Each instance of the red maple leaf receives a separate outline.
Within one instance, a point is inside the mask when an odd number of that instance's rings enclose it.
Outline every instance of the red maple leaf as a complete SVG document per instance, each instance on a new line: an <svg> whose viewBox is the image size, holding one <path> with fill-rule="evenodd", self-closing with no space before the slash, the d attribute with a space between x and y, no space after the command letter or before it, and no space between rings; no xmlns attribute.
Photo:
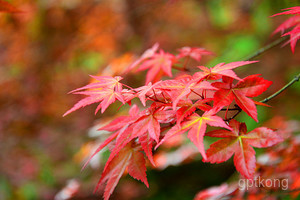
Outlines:
<svg viewBox="0 0 300 200"><path fill-rule="evenodd" d="M159 44L157 43L155 43L152 47L146 50L139 59L138 59L133 63L126 69L125 73L129 71L130 71L136 67L142 62L147 59L152 57L158 49L159 48Z"/></svg>
<svg viewBox="0 0 300 200"><path fill-rule="evenodd" d="M148 188L149 186L146 176L146 169L144 156L141 150L140 146L136 146L132 141L122 148L119 152L111 161L107 162L104 170L99 181L95 190L96 192L100 185L106 182L104 193L104 200L108 200L110 196L114 190L121 177L124 173L126 169L130 175L134 178L142 181Z"/></svg>
<svg viewBox="0 0 300 200"><path fill-rule="evenodd" d="M143 86L140 87L135 89L138 93L138 96L143 105L146 106L146 99L147 95L150 96L152 96L154 89L154 88L151 82L150 81L147 85Z"/></svg>
<svg viewBox="0 0 300 200"><path fill-rule="evenodd" d="M211 187L202 191L198 193L194 199L195 200L211 200L216 199L214 200L221 199L230 193L234 191L234 190L231 189L228 184L224 183L223 185Z"/></svg>
<svg viewBox="0 0 300 200"><path fill-rule="evenodd" d="M149 186L147 180L146 175L146 171L144 155L140 150L144 149L143 145L143 141L136 141L132 140L137 136L133 134L133 128L132 124L138 120L141 116L141 115L137 106L133 105L129 112L130 116L122 116L117 118L111 122L107 125L98 130L116 131L101 144L88 160L85 164L83 168L85 168L89 161L99 152L106 146L111 143L115 144L107 161L102 174L101 178L98 183L95 192L99 186L106 182L104 197L105 199L109 199L109 197L113 191L124 172L127 168L128 173L133 177L144 182L147 187ZM139 140L145 140L141 136ZM152 154L152 145L151 148L151 156ZM146 155L148 155L146 151Z"/></svg>
<svg viewBox="0 0 300 200"><path fill-rule="evenodd" d="M207 98L205 99L201 99L197 101L194 103L191 101L185 101L178 106L180 107L176 112L177 124L180 124L185 118L189 116L197 110L195 109L201 109L199 110L207 111L211 109L211 106L207 104L209 102L213 100L211 98Z"/></svg>
<svg viewBox="0 0 300 200"><path fill-rule="evenodd" d="M146 60L141 64L137 70L138 71L142 71L148 69L149 69L146 76L146 84L148 84L150 82L156 82L165 74L170 77L172 77L172 71L171 71L173 63L177 60L176 59L174 55L167 53L166 53L162 50L160 50L159 53L157 53L153 54L150 58Z"/></svg>
<svg viewBox="0 0 300 200"><path fill-rule="evenodd" d="M205 81L198 82L198 81L193 79L189 79L185 77L184 79L162 81L154 87L161 90L165 90L169 91L169 95L171 96L173 104L173 109L175 110L179 101L188 101L188 99L189 95L193 92L197 94L201 93L204 90L216 90L216 88L212 86L209 82Z"/></svg>
<svg viewBox="0 0 300 200"><path fill-rule="evenodd" d="M114 140L118 137L119 140L121 134L133 123L135 122L138 116L139 112L138 106L134 105L130 108L129 112L129 116L122 116L118 117L112 121L108 124L104 126L97 130L105 130L111 132L112 132L116 131L106 139L95 151L86 162L83 167L83 169L84 169L92 158L105 147ZM129 141L124 145L125 146Z"/></svg>
<svg viewBox="0 0 300 200"><path fill-rule="evenodd" d="M278 143L282 141L283 139L271 129L264 127L257 128L247 134L247 128L245 123L241 123L233 119L230 121L229 125L232 129L232 131L222 130L217 130L206 133L205 136L216 137L220 137L224 138L212 144L207 151L207 158L204 162L216 163L220 163L228 160L234 153L234 164L236 168L244 177L248 178L252 178L254 173L256 164L255 153L254 149L251 146L259 148L269 147Z"/></svg>
<svg viewBox="0 0 300 200"><path fill-rule="evenodd" d="M298 40L300 39L300 22L294 29L282 35L283 36L290 35L290 37L289 41L284 44L285 45L289 43L290 43L291 49L294 54L295 50L295 49L297 41Z"/></svg>
<svg viewBox="0 0 300 200"><path fill-rule="evenodd" d="M160 123L167 123L172 119L175 114L169 107L162 106L155 103L153 103L150 108L147 109L143 111L139 114L139 116L132 127L132 134L131 132L133 138L138 137L139 141L143 148L150 162L155 166L155 164L153 160L152 151L152 145L153 141L154 141L158 143L159 142L160 134Z"/></svg>
<svg viewBox="0 0 300 200"><path fill-rule="evenodd" d="M113 149L107 162L111 160L119 153L121 149L131 141L136 138L138 138L138 143L140 143L146 155L151 163L155 165L152 154L152 144L154 141L158 142L160 134L160 123L168 123L172 120L175 115L174 111L168 107L167 107L153 103L151 107L141 112L140 113L136 105L131 108L129 112L130 116L123 116L119 117L111 122L107 125L98 130L106 130L114 133L102 143L92 155L86 163L84 168L93 156L94 156L101 150L110 143L115 140L115 146Z"/></svg>
<svg viewBox="0 0 300 200"><path fill-rule="evenodd" d="M101 113L103 113L110 104L114 103L117 99L123 103L123 104L127 103L122 95L122 84L119 82L122 78L119 76L114 77L104 76L92 76L90 77L95 78L98 82L92 83L80 88L74 90L69 93L78 94L80 94L88 96L77 103L69 110L62 116L65 116L74 111L91 104L101 102L98 106L95 111L95 115L101 108ZM82 90L87 90L85 91L80 91Z"/></svg>
<svg viewBox="0 0 300 200"><path fill-rule="evenodd" d="M229 106L234 99L238 106L257 122L258 122L257 115L257 110L254 101L247 97L255 97L259 95L265 91L273 83L270 81L268 81L262 78L257 75L251 75L239 81L235 86L232 78L223 78L223 82L216 82L212 84L215 87L220 89L214 93L214 105L220 107L225 106Z"/></svg>
<svg viewBox="0 0 300 200"><path fill-rule="evenodd" d="M233 78L238 80L242 80L232 71L232 69L245 65L257 62L259 61L239 61L237 62L232 62L227 64L223 63L220 63L215 66L211 68L208 68L204 66L199 66L198 68L202 70L202 72L198 72L193 75L193 78L198 80L199 81L204 80L202 79L212 80L216 80L222 78L222 76L225 76Z"/></svg>
<svg viewBox="0 0 300 200"><path fill-rule="evenodd" d="M300 14L300 6L294 6L296 7L292 7L283 9L281 10L288 10L281 13L278 13L274 15L272 15L272 17L275 16L281 15L296 14Z"/></svg>
<svg viewBox="0 0 300 200"><path fill-rule="evenodd" d="M279 26L277 27L273 33L273 34L281 32L279 33L283 34L285 31L286 30L300 23L300 15L295 15L297 16L293 16L288 19ZM274 14L273 16L275 16Z"/></svg>
<svg viewBox="0 0 300 200"><path fill-rule="evenodd" d="M203 55L212 55L213 53L204 49L205 48L191 47L183 47L179 49L179 53L180 52L177 56L179 58L186 57L190 57L199 62L201 59Z"/></svg>
<svg viewBox="0 0 300 200"><path fill-rule="evenodd" d="M201 116L195 113L190 116L179 125L178 124L173 127L167 132L165 136L159 143L155 148L156 148L165 141L172 137L176 135L181 134L189 130L188 135L188 137L196 146L204 159L206 159L205 148L204 150L203 139L206 130L207 124L211 126L227 128L231 130L231 128L224 122L222 118L215 115L219 110L219 108L214 108L206 112Z"/></svg>
<svg viewBox="0 0 300 200"><path fill-rule="evenodd" d="M274 15L272 17L280 15L285 15L292 14L296 16L293 16L288 19L277 28L273 33L274 34L278 32L281 32L282 36L290 35L290 39L283 45L290 43L291 49L294 54L296 43L298 42L296 41L300 39L300 6L295 6L297 7L293 7L285 9L283 10L288 10ZM284 34L282 33L286 30L294 26L295 26L292 30Z"/></svg>
<svg viewBox="0 0 300 200"><path fill-rule="evenodd" d="M97 82L92 83L82 87L75 89L68 93L72 93L77 92L82 90L99 89L114 89L119 92L121 92L122 88L122 85L119 81L123 79L122 77L118 76L113 77L109 76L95 76L91 75L89 76L97 80Z"/></svg>

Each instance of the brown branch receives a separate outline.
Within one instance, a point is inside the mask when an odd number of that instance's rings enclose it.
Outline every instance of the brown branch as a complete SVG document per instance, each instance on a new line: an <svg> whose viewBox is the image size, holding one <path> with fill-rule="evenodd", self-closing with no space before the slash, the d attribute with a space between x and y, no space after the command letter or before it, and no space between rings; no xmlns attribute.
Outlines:
<svg viewBox="0 0 300 200"><path fill-rule="evenodd" d="M285 90L296 82L300 80L300 73L296 76L288 83L279 90L274 93L268 97L260 101L262 103L268 102L270 100L277 96ZM225 119L225 121L229 121L237 116L242 110L239 106L238 108L234 109L231 110L237 110L239 111L230 118L228 119ZM223 111L227 109L222 109Z"/></svg>
<svg viewBox="0 0 300 200"><path fill-rule="evenodd" d="M242 110L239 106L237 109L238 109L238 112L233 115L233 116L229 118L224 120L225 121L229 122L231 120L235 118Z"/></svg>
<svg viewBox="0 0 300 200"><path fill-rule="evenodd" d="M235 104L235 108L228 108L230 109L224 108L219 111L228 111L226 110L231 111L236 111L241 109L236 105Z"/></svg>
<svg viewBox="0 0 300 200"><path fill-rule="evenodd" d="M266 98L260 101L262 103L263 103L267 102L281 93L296 82L299 81L300 77L300 72L298 75L293 78L295 79L292 79L289 83L284 86L279 90L273 94Z"/></svg>
<svg viewBox="0 0 300 200"><path fill-rule="evenodd" d="M251 60L255 58L263 53L268 50L278 45L284 41L285 41L289 38L287 37L282 37L265 46L255 52L249 56L244 59L245 60ZM287 84L279 90L270 96L260 101L262 103L264 103L270 100L278 95L300 79L300 72L298 75ZM233 116L228 119L225 119L225 121L230 121L230 120L235 118L242 110L238 105L237 108L228 110L239 110Z"/></svg>

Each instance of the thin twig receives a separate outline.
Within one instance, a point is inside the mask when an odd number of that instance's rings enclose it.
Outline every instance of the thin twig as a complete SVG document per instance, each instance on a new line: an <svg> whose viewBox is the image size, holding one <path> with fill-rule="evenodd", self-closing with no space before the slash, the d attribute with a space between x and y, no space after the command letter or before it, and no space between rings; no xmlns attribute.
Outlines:
<svg viewBox="0 0 300 200"><path fill-rule="evenodd" d="M147 98L155 102L159 102L164 104L168 103L163 101L162 101L158 99L156 99L150 96L146 95L146 99Z"/></svg>
<svg viewBox="0 0 300 200"><path fill-rule="evenodd" d="M241 109L237 108L232 108L226 109L228 108L224 108L219 111L228 111L226 110L231 111L236 111ZM236 104L236 106L237 106L237 105Z"/></svg>
<svg viewBox="0 0 300 200"><path fill-rule="evenodd" d="M186 68L182 68L178 66L174 65L172 65L172 69L177 69L175 70L186 72L190 72L190 70Z"/></svg>
<svg viewBox="0 0 300 200"><path fill-rule="evenodd" d="M249 56L243 59L244 60L252 60L266 51L278 45L284 41L290 38L287 37L282 37L265 46L261 48Z"/></svg>
<svg viewBox="0 0 300 200"><path fill-rule="evenodd" d="M235 118L242 110L239 106L237 109L238 109L238 112L233 115L233 116L229 118L224 120L225 121L229 122L231 120Z"/></svg>
<svg viewBox="0 0 300 200"><path fill-rule="evenodd" d="M155 99L152 97L148 95L144 95L147 96L145 97L153 101L156 101L162 103L167 103L165 102L164 102L158 99L157 98L155 93L153 89L153 91L155 96ZM135 89L127 85L122 83L122 85L128 88L133 92L136 94L138 93Z"/></svg>
<svg viewBox="0 0 300 200"><path fill-rule="evenodd" d="M187 65L189 61L190 57L187 57L184 62L183 67L184 70L187 70Z"/></svg>
<svg viewBox="0 0 300 200"><path fill-rule="evenodd" d="M299 81L300 77L300 72L298 75L293 78L295 79L292 79L289 83L284 86L279 90L273 94L266 98L260 101L262 103L268 102L270 100L278 95L292 85L296 82Z"/></svg>
<svg viewBox="0 0 300 200"><path fill-rule="evenodd" d="M191 92L195 93L197 95L203 99L204 99L204 96L199 94L199 93L196 92L192 89L191 88Z"/></svg>
<svg viewBox="0 0 300 200"><path fill-rule="evenodd" d="M300 80L300 73L292 79L289 83L284 86L279 90L275 92L275 93L264 99L259 102L263 103L267 102L278 95L292 85L296 82ZM238 112L234 114L231 118L225 120L225 121L229 121L237 116L242 110L242 109L238 107L238 109L237 107Z"/></svg>
<svg viewBox="0 0 300 200"><path fill-rule="evenodd" d="M261 48L249 56L242 60L251 60L255 58L263 53L268 50L278 45L284 41L288 39L288 37L282 37L265 46ZM260 102L264 103L277 96L278 95L294 83L300 79L300 74L297 75L297 76L282 88L270 96L266 98L261 101ZM229 109L232 110L237 110L237 113L236 113L231 117L230 118L225 120L226 121L230 121L230 120L235 118L242 110L238 105L236 109Z"/></svg>

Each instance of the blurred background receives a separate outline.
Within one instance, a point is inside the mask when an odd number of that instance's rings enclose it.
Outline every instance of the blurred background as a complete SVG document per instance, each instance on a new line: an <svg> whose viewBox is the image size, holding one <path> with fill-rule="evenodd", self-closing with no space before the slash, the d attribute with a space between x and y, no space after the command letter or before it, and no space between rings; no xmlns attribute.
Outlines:
<svg viewBox="0 0 300 200"><path fill-rule="evenodd" d="M241 60L263 46L277 39L280 35L270 35L287 16L269 17L285 8L299 5L299 1L293 0L147 0L12 0L11 3L23 12L14 14L0 13L0 199L21 199L25 200L63 198L69 193L77 192L72 199L101 199L101 194L92 194L103 168L103 162L99 159L92 165L81 172L81 167L95 145L100 142L94 127L116 114L118 106L112 106L103 114L94 115L95 105L77 111L63 118L62 115L82 97L66 94L70 91L89 83L90 79L88 75L118 75L146 49L158 42L163 49L175 54L177 49L184 46L202 47L216 54L202 58L201 65L212 66L220 62L228 62ZM150 189L133 179L126 176L122 178L111 199L192 199L199 190L214 185L219 185L233 175L235 171L232 161L217 165L204 164L198 159L192 162L183 162L179 161L177 166L163 166L159 169L151 169L147 172ZM300 72L300 50L298 45L293 55L288 44L283 47L277 46L260 56L258 64L241 67L235 71L242 77L251 74L262 74L264 78L275 82L261 98L276 91ZM263 124L274 116L288 120L300 120L300 83L294 85L269 103L273 108L258 108L259 125ZM134 86L140 86L144 83L145 73L138 75L128 75ZM246 115L240 114L239 119L246 122L250 130L258 125Z"/></svg>

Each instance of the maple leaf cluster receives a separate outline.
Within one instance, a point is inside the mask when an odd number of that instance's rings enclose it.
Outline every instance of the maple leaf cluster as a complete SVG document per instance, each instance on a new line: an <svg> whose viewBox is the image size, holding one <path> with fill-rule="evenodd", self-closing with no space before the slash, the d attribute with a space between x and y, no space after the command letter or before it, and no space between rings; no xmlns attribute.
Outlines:
<svg viewBox="0 0 300 200"><path fill-rule="evenodd" d="M300 174L299 170L300 166L300 150L299 152L300 144L299 137L293 135L291 130L287 130L294 126L292 124L281 119L279 120L275 117L271 120L275 120L279 133L285 137L288 137L285 142L267 149L265 153L261 154L258 158L256 171L254 175L254 179L248 181L249 185L242 184L244 180L240 183L237 181L228 181L228 183L224 183L219 186L215 186L201 191L195 196L194 200L221 199L234 199L239 200L246 199L260 199L258 200L269 199L276 200L280 196L280 192L284 192L284 197L288 199L297 199L300 194L299 190L300 184ZM262 128L257 128L245 135L248 137L241 140L244 142L251 138L255 135L260 133ZM260 146L254 139L250 142L252 146ZM228 138L219 141L227 144L231 140L223 141ZM217 132L212 132L211 135L217 135ZM273 180L273 184L270 184L270 180ZM271 145L272 141L268 141L271 143L265 145ZM274 135L270 137L279 137ZM231 147L235 146L234 142ZM216 158L217 161L220 158ZM287 125L287 127L283 126Z"/></svg>
<svg viewBox="0 0 300 200"><path fill-rule="evenodd" d="M95 113L101 109L102 113L113 103L117 100L123 104L131 105L129 112L128 116L118 117L100 129L108 131L113 133L98 147L90 159L105 147L110 146L111 154L107 161L97 187L106 183L104 194L105 199L109 198L124 172L141 181L148 187L146 175L146 158L154 167L153 150L174 136L188 132L187 137L195 145L202 156L204 162L219 163L227 160L234 155L234 164L237 170L246 178L252 178L255 171L256 164L254 147L260 148L272 146L282 141L281 136L271 129L264 127L257 128L247 134L246 125L228 117L227 114L229 110L243 111L258 122L256 104L263 105L251 99L265 92L272 82L264 79L258 75L251 75L244 78L238 77L233 70L238 67L254 63L258 61L242 61L227 63L221 63L211 68L199 66L193 75L185 67L186 59L193 59L199 63L202 56L213 54L202 48L182 47L175 56L160 49L156 43L152 48L148 49L139 59L129 66L127 71L138 71L148 70L145 85L137 88L130 87L121 82L123 78L119 76L112 77L106 76L91 76L98 81L72 91L70 93L87 95L63 115L68 114L82 107L95 103L99 103ZM223 138L211 145L209 149L205 150L203 142L205 136ZM131 100L138 98L145 109L141 110L136 104L132 105ZM174 77L174 71L179 69L181 73L173 79L161 80L163 76ZM208 126L222 128L209 132L205 132ZM225 116L219 114L225 111Z"/></svg>
<svg viewBox="0 0 300 200"><path fill-rule="evenodd" d="M285 36L289 35L290 37L290 38L286 44L289 43L290 43L291 49L294 54L296 44L298 39L300 39L300 6L295 6L297 7L286 8L284 12L273 15L272 17L280 15L294 15L288 19L279 26L273 33L274 34L279 32L283 35L281 36ZM292 29L285 33L284 32L288 29L290 29L291 27Z"/></svg>

